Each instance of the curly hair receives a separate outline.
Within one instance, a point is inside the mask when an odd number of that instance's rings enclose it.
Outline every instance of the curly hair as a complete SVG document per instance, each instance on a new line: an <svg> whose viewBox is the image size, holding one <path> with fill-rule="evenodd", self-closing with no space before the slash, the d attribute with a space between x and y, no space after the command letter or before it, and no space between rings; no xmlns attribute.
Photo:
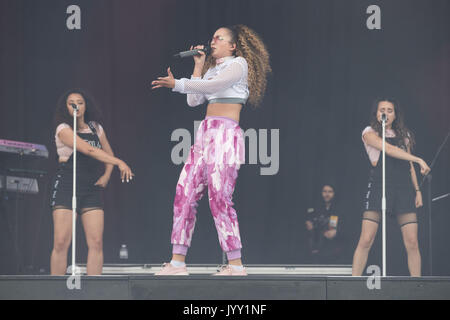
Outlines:
<svg viewBox="0 0 450 320"><path fill-rule="evenodd" d="M267 84L267 74L272 72L269 60L269 54L263 42L256 32L244 25L240 24L227 27L223 27L228 30L231 37L231 43L236 45L236 49L233 55L242 57L246 59L248 66L249 97L248 101L250 105L257 107L261 102L265 92ZM207 70L215 65L215 60L210 54L206 60L205 64L202 71L202 77L206 72Z"/></svg>
<svg viewBox="0 0 450 320"><path fill-rule="evenodd" d="M370 126L377 132L380 137L382 136L382 127L381 123L377 119L378 106L380 102L385 101L389 102L393 104L396 118L392 124L392 128L399 139L400 137L400 143L406 150L409 145L411 151L415 144L414 134L408 129L404 123L404 114L402 109L398 101L391 97L380 97L374 101L372 108L370 119ZM408 141L408 146L406 142L406 141Z"/></svg>
<svg viewBox="0 0 450 320"><path fill-rule="evenodd" d="M55 129L60 123L65 123L73 128L73 118L69 112L67 108L67 101L68 97L72 94L78 94L82 96L85 102L85 108L84 119L86 123L93 121L98 123L101 121L102 115L96 104L93 99L86 91L82 89L77 88L75 89L70 89L63 93L58 100L57 105L54 116L54 123Z"/></svg>

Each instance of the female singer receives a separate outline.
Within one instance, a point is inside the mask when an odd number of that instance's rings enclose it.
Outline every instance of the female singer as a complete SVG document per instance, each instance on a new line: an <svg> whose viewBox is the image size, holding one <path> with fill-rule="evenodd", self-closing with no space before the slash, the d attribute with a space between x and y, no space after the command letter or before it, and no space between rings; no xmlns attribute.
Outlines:
<svg viewBox="0 0 450 320"><path fill-rule="evenodd" d="M77 191L77 210L81 217L88 246L87 275L101 275L103 263L103 247L102 243L103 233L104 217L102 193L109 181L114 165L117 165L120 171L122 182L131 180L134 175L126 163L114 156L103 128L98 122L100 113L90 97L81 89L74 89L63 94L59 100L54 118L56 130L55 139L59 163L58 169L54 182L51 203L53 210L54 234L54 244L51 256L51 275L62 275L66 274L68 248L71 242L72 228L73 161L73 104L78 105L77 118ZM104 172L101 176L101 163L105 164Z"/></svg>
<svg viewBox="0 0 450 320"><path fill-rule="evenodd" d="M382 147L382 135L381 118L382 114L386 114L386 164L385 168L386 186L386 212L396 216L400 226L408 258L408 267L411 276L421 276L421 258L417 238L418 229L416 208L423 206L422 197L413 163L418 163L424 176L431 170L424 160L411 154L414 144L414 137L404 124L403 114L398 103L389 97L376 100L372 111L370 125L363 130L362 138L371 166L370 170L368 187L365 200L361 235L353 259L352 275L361 276L367 262L368 254L374 240L381 217L382 179L382 162L380 158Z"/></svg>
<svg viewBox="0 0 450 320"><path fill-rule="evenodd" d="M207 59L203 52L194 57L195 65L191 79L174 79L169 67L167 77L160 77L152 83L152 89L163 87L172 88L172 91L187 94L187 104L193 107L208 101L206 117L199 126L194 145L180 175L176 189L172 234L173 254L171 262L166 264L157 275L187 275L185 257L191 241L196 219L196 207L206 188L208 188L210 208L214 219L221 247L227 255L229 262L217 275L247 275L241 260L241 241L236 212L233 208L232 195L240 166L245 160L245 149L242 129L238 125L241 108L247 102L256 107L262 99L266 88L266 76L271 70L269 63L269 55L263 42L254 31L244 25L236 25L231 27L222 27L215 32L211 42L211 54ZM197 46L193 49L203 49L203 46Z"/></svg>

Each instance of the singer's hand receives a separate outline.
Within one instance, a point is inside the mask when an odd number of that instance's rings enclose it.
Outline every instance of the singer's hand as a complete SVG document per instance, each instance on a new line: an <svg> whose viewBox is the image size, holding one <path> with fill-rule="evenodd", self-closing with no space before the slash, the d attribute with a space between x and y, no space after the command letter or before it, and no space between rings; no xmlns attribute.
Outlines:
<svg viewBox="0 0 450 320"><path fill-rule="evenodd" d="M132 179L134 175L131 170L130 168L125 162L121 160L119 166L118 164L119 171L120 169L120 174L122 182L123 183L126 179L127 184Z"/></svg>
<svg viewBox="0 0 450 320"><path fill-rule="evenodd" d="M199 55L194 55L193 58L196 66L199 67L203 68L203 66L205 62L206 55L205 52L201 51L199 51ZM194 47L192 45L189 50L200 49L204 49L204 45L198 45Z"/></svg>
<svg viewBox="0 0 450 320"><path fill-rule="evenodd" d="M431 169L429 167L426 162L422 159L421 158L418 162L419 166L420 164L421 170L421 174L425 176L426 175L430 172Z"/></svg>
<svg viewBox="0 0 450 320"><path fill-rule="evenodd" d="M336 229L331 229L326 231L325 231L323 235L328 239L333 239L336 235Z"/></svg>
<svg viewBox="0 0 450 320"><path fill-rule="evenodd" d="M160 88L161 87L174 88L175 84L175 80L173 75L170 70L170 66L167 70L168 76L166 77L158 77L157 80L152 81L152 89Z"/></svg>
<svg viewBox="0 0 450 320"><path fill-rule="evenodd" d="M422 195L420 191L417 191L416 194L415 204L416 208L422 207L423 206Z"/></svg>
<svg viewBox="0 0 450 320"><path fill-rule="evenodd" d="M102 176L101 176L95 184L97 186L99 186L103 188L107 188L106 187L109 181L110 177L110 175L104 175Z"/></svg>

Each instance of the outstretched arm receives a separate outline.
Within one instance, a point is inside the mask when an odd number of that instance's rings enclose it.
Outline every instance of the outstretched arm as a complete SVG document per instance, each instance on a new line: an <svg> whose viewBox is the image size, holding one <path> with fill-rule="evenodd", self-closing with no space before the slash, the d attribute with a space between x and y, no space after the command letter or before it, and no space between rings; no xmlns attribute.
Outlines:
<svg viewBox="0 0 450 320"><path fill-rule="evenodd" d="M158 77L157 80L152 81L153 89L162 87L173 88L173 91L185 94L211 94L230 87L240 79L245 71L244 70L244 65L236 61L227 66L219 75L211 79L191 79L183 78L178 80L174 78L170 70L170 66L167 70L169 76L165 77ZM199 74L194 74L195 76Z"/></svg>
<svg viewBox="0 0 450 320"><path fill-rule="evenodd" d="M245 71L244 66L240 63L236 61L231 63L215 77L211 79L188 79L184 78L177 80L176 78L173 91L181 93L190 94L211 94L225 89L230 87L241 79Z"/></svg>
<svg viewBox="0 0 450 320"><path fill-rule="evenodd" d="M126 180L130 180L134 175L131 170L125 162L115 157L110 155L101 149L92 146L77 135L76 137L77 151L89 156L106 164L117 165L121 173L121 177L122 181ZM65 128L58 132L59 139L67 146L73 148L73 132L72 128Z"/></svg>
<svg viewBox="0 0 450 320"><path fill-rule="evenodd" d="M424 160L409 153L397 147L385 142L386 154L392 157L403 160L414 162L419 164L421 168L421 172L424 176L429 173L430 169ZM374 132L368 132L364 134L363 138L366 143L367 144L381 151L382 149L382 139Z"/></svg>

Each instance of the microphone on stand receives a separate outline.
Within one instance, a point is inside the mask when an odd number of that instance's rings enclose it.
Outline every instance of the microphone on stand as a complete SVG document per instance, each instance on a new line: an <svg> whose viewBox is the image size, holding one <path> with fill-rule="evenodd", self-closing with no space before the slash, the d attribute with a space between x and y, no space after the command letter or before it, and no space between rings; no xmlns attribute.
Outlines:
<svg viewBox="0 0 450 320"><path fill-rule="evenodd" d="M77 111L78 111L78 106L76 104L72 103L71 104L72 108Z"/></svg>
<svg viewBox="0 0 450 320"><path fill-rule="evenodd" d="M387 117L385 113L381 113L382 135L382 197L381 201L382 215L382 276L385 277L386 275L386 190L385 169L385 156L386 152L385 148L386 130L386 125Z"/></svg>
<svg viewBox="0 0 450 320"><path fill-rule="evenodd" d="M203 49L197 49L185 51L180 52L174 55L173 56L173 57L178 58L183 58L190 57L195 55L199 55L199 52L202 51L207 55L208 55L211 49L209 45L205 45Z"/></svg>

